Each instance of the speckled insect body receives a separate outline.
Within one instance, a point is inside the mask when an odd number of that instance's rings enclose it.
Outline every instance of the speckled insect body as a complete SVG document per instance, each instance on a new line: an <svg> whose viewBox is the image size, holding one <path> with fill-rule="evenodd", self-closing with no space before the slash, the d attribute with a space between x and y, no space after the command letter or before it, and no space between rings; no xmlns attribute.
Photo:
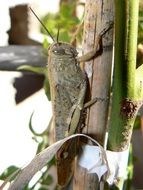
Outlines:
<svg viewBox="0 0 143 190"><path fill-rule="evenodd" d="M53 123L55 130L55 140L57 141L62 139L67 136L75 133L79 125L78 124L80 120L81 111L83 107L85 94L86 90L86 79L85 75L81 69L77 60L77 52L75 48L69 44L61 42L53 43L49 48L48 53L48 75L50 86L53 114ZM63 146L61 150L59 150L56 156L57 162L57 172L58 184L65 187L70 180L73 173L73 162L76 152L75 148L76 142L71 141L70 143L68 142Z"/></svg>
<svg viewBox="0 0 143 190"><path fill-rule="evenodd" d="M76 49L69 44L59 42L61 43L54 43L54 44L50 46L49 50L48 67L48 74L50 85L52 103L53 111L53 115L54 119L53 120L56 132L55 135L56 140L60 140L67 136L69 131L70 131L70 123L68 123L68 120L72 111L73 106L77 107L78 106L82 106L83 105L86 88L86 79L85 75L82 70L81 70L76 58L77 57L77 53Z"/></svg>

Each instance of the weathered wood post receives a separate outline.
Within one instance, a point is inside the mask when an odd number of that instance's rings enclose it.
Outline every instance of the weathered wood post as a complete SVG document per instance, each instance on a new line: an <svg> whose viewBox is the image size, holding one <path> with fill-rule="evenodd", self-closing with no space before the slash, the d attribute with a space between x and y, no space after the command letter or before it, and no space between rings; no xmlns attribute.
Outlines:
<svg viewBox="0 0 143 190"><path fill-rule="evenodd" d="M106 33L102 39L101 49L99 51L97 57L90 61L85 63L84 68L88 76L89 82L89 94L91 94L91 99L96 98L94 97L99 97L105 99L102 101L98 101L88 110L88 114L86 122L86 126L83 132L93 137L102 145L104 144L106 129L108 118L109 101L110 91L111 79L112 57L113 31L112 29ZM99 0L92 1L94 0L86 0L85 11L84 26L83 47L84 53L88 52L94 48L96 44L97 37L104 28L108 23L113 22L114 2L113 0L108 1L106 0L97 1ZM76 172L74 178L74 190L93 190L98 189L99 183L98 178L96 174L88 174L86 170L78 166L78 163L76 167Z"/></svg>

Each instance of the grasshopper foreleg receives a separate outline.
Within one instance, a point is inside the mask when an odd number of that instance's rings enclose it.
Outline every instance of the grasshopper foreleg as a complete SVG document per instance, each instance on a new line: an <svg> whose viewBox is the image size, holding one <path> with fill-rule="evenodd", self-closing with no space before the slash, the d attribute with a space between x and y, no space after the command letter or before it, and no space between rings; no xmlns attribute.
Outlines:
<svg viewBox="0 0 143 190"><path fill-rule="evenodd" d="M112 28L113 24L114 23L109 23L108 26L105 27L100 33L97 37L95 44L95 46L92 50L85 54L77 58L77 59L79 62L83 62L91 60L96 54L97 53L100 42L103 36Z"/></svg>

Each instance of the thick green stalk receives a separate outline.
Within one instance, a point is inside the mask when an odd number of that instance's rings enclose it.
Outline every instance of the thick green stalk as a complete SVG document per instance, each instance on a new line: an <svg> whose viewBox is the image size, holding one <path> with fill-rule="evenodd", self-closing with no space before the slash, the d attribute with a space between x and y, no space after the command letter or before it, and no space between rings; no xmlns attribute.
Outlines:
<svg viewBox="0 0 143 190"><path fill-rule="evenodd" d="M134 110L130 109L130 104L135 106L134 97L135 99L135 82L136 60L136 55L137 33L138 9L138 0L115 0L115 63L114 70L113 93L113 100L112 104L111 117L109 131L109 141L108 145L109 149L117 151L125 150L128 146L130 141L130 135L133 124L135 117Z"/></svg>
<svg viewBox="0 0 143 190"><path fill-rule="evenodd" d="M122 151L128 148L130 143L133 126L135 119L136 114L137 104L135 100L135 94L136 88L135 84L136 62L136 48L137 44L138 10L138 4L139 4L138 0L115 0L115 45L114 70L113 93L113 99L112 103L110 123L109 130L108 149L115 151ZM118 186L121 190L123 185L123 184L121 179Z"/></svg>
<svg viewBox="0 0 143 190"><path fill-rule="evenodd" d="M109 129L109 135L108 148L114 150L119 143L121 138L118 134L121 133L121 129L120 126L123 126L123 122L121 117L119 117L120 115L120 103L124 94L125 90L123 81L124 73L123 75L124 68L123 70L124 66L123 63L125 62L124 57L124 47L125 45L122 39L125 39L125 24L121 23L124 21L125 21L125 10L124 1L116 0L116 5L119 4L117 5L119 6L115 6L115 56L114 61L115 63L114 68L114 72L113 91L113 95L112 104L111 117ZM119 10L122 10L122 14L120 13L121 11Z"/></svg>
<svg viewBox="0 0 143 190"><path fill-rule="evenodd" d="M139 1L137 0L126 0L126 5L127 15L128 19L127 17L128 24L127 25L128 28L126 29L127 33L127 48L126 46L127 52L126 62L127 70L127 97L132 98L134 99L135 95L134 93L135 87L135 78L136 62L136 58L137 44L138 26L138 13Z"/></svg>

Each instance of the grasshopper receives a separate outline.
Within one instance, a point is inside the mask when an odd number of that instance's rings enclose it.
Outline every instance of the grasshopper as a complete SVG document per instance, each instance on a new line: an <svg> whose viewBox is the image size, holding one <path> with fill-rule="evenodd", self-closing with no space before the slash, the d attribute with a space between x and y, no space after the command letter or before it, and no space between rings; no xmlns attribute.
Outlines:
<svg viewBox="0 0 143 190"><path fill-rule="evenodd" d="M52 37L50 33L34 12L35 11L31 10L48 33L51 37L54 42L50 46L48 50L48 75L50 86L51 99L52 103L53 117L53 123L55 131L55 140L57 141L62 139L69 135L79 132L79 127L81 114L84 107L84 101L86 92L87 80L85 73L81 70L79 62L81 61L85 61L89 60L96 54L98 45L100 40L107 30L107 29L103 30L97 39L97 45L92 52L90 52L86 55L80 56L82 57L77 57L78 53L75 47L68 43L58 41L58 36L56 40ZM65 143L63 147L58 151L56 156L57 170L57 180L59 186L64 187L68 184L72 176L73 172L73 164L74 158L76 154L76 141L71 140L71 141Z"/></svg>

